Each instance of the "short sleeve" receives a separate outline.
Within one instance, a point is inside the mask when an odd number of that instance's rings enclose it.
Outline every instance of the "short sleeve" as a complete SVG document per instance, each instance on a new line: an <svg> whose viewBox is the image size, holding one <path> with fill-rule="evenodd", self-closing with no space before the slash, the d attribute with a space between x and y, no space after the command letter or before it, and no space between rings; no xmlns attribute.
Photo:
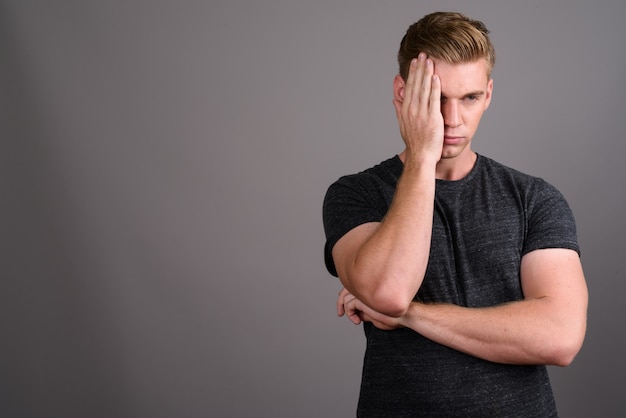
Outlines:
<svg viewBox="0 0 626 418"><path fill-rule="evenodd" d="M540 179L534 184L534 190L529 195L531 196L527 210L527 234L521 254L526 254L536 249L555 248L563 248L575 250L580 256L580 250L577 240L576 226L572 211L565 198L555 187Z"/></svg>
<svg viewBox="0 0 626 418"><path fill-rule="evenodd" d="M330 274L337 276L336 268L332 256L332 250L337 241L348 232L359 225L369 222L378 222L382 220L386 212L384 197L376 191L380 189L371 175L363 174L342 177L328 188L323 205L323 221L326 238L324 253L325 264Z"/></svg>

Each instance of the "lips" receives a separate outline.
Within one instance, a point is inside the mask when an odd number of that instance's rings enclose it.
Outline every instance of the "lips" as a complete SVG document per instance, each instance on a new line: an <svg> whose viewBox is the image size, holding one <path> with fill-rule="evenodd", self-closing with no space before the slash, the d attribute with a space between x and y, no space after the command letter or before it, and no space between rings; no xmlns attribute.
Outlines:
<svg viewBox="0 0 626 418"><path fill-rule="evenodd" d="M447 145L455 145L463 142L464 141L464 137L462 136L458 136L444 135L444 143Z"/></svg>

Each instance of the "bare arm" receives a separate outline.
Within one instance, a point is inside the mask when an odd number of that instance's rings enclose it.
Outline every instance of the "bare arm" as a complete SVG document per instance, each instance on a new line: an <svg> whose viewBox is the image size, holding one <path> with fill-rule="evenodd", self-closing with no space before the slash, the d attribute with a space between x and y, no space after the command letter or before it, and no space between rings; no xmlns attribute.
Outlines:
<svg viewBox="0 0 626 418"><path fill-rule="evenodd" d="M348 303L344 305L338 303L338 314L346 313L357 324L361 320L372 321L378 328L389 329L405 326L436 342L477 357L494 362L513 364L545 364L565 366L571 363L582 346L586 329L586 319L588 295L584 276L578 255L574 251L563 249L535 250L523 257L521 268L521 278L525 299L489 308L468 308L445 304L428 305L414 302L402 318L391 318L374 311L349 294L339 295Z"/></svg>
<svg viewBox="0 0 626 418"><path fill-rule="evenodd" d="M429 255L433 213L436 165L441 156L443 141L443 120L440 109L441 84L435 75L432 61L421 56L411 64L406 83L398 76L394 82L394 103L401 133L406 145L404 169L389 210L382 222L363 224L350 231L335 244L332 253L339 277L343 285L353 294L378 311L393 316L403 315L420 286L425 273Z"/></svg>

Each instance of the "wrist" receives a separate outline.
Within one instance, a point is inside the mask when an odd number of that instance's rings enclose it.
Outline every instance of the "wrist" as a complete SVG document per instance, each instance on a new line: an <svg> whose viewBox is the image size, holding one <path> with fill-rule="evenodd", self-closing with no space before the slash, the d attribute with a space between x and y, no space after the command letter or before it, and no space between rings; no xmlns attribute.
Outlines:
<svg viewBox="0 0 626 418"><path fill-rule="evenodd" d="M403 316L399 319L399 323L402 327L411 328L411 324L413 324L417 317L417 313L416 309L417 303L415 302L411 302Z"/></svg>
<svg viewBox="0 0 626 418"><path fill-rule="evenodd" d="M431 169L435 170L438 163L441 157L441 154L436 155L433 153L429 153L422 151L420 152L407 148L400 154L400 158L404 164L406 169L407 167L412 168L417 167L422 168Z"/></svg>

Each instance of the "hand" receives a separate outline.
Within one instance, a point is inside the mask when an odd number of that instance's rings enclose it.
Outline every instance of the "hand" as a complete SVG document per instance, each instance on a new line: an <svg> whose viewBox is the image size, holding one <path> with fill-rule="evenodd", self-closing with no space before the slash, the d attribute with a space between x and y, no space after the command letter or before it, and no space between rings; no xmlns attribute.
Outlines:
<svg viewBox="0 0 626 418"><path fill-rule="evenodd" d="M337 312L338 316L346 315L350 321L357 325L363 322L372 322L377 328L385 330L391 330L397 328L402 327L401 318L390 317L372 309L359 300L346 289L344 287L339 293L337 303Z"/></svg>
<svg viewBox="0 0 626 418"><path fill-rule="evenodd" d="M426 153L439 161L442 153L444 133L444 122L440 107L441 97L441 83L439 77L434 74L434 62L423 53L420 53L417 59L411 61L406 82L398 75L396 79L394 104L401 134L409 154L414 153L420 154Z"/></svg>

